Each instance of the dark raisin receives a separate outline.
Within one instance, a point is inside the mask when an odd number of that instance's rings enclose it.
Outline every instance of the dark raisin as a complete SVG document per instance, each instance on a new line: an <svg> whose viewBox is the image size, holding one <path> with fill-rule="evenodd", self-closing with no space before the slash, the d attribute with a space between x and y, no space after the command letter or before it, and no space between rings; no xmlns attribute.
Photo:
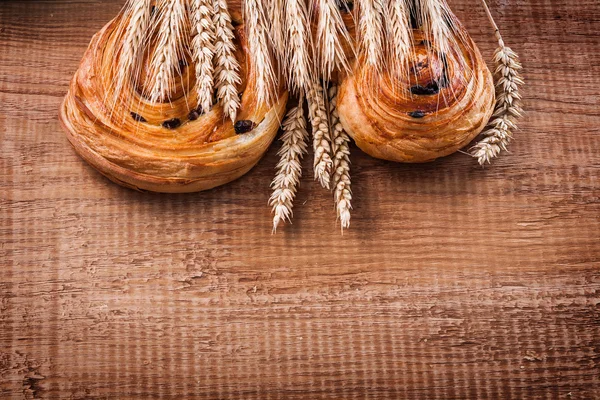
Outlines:
<svg viewBox="0 0 600 400"><path fill-rule="evenodd" d="M256 125L253 121L249 120L240 120L235 123L234 127L236 134L243 134L252 131L256 126Z"/></svg>
<svg viewBox="0 0 600 400"><path fill-rule="evenodd" d="M179 61L179 65L180 69L184 69L187 65L188 67L188 63L186 59L182 59L180 60Z"/></svg>
<svg viewBox="0 0 600 400"><path fill-rule="evenodd" d="M181 124L181 123L180 119L176 118L172 118L174 119L167 120L162 123L162 126L165 128L170 129L174 129L178 128Z"/></svg>
<svg viewBox="0 0 600 400"><path fill-rule="evenodd" d="M426 113L420 110L415 110L417 111L409 112L408 114L410 117L415 118L422 118L426 116Z"/></svg>
<svg viewBox="0 0 600 400"><path fill-rule="evenodd" d="M412 94L419 95L433 95L439 93L439 85L435 82L431 82L424 86L418 85L412 86L410 90Z"/></svg>
<svg viewBox="0 0 600 400"><path fill-rule="evenodd" d="M156 10L156 6L153 5L151 9L151 15L155 15L154 14Z"/></svg>
<svg viewBox="0 0 600 400"><path fill-rule="evenodd" d="M190 121L194 121L198 119L200 115L197 110L193 110L189 113L188 118Z"/></svg>
<svg viewBox="0 0 600 400"><path fill-rule="evenodd" d="M424 46L429 47L431 46L431 43L427 40L422 40L420 44Z"/></svg>
<svg viewBox="0 0 600 400"><path fill-rule="evenodd" d="M201 106L198 106L197 108L189 112L188 119L193 121L198 119L201 116L205 114L204 111Z"/></svg>
<svg viewBox="0 0 600 400"><path fill-rule="evenodd" d="M135 121L140 122L147 122L145 118L142 116L134 112L130 112L131 116Z"/></svg>

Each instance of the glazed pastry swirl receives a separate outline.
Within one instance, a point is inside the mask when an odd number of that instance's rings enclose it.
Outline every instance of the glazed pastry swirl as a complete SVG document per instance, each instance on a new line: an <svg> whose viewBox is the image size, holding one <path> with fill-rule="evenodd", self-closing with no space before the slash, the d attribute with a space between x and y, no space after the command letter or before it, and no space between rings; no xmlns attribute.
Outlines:
<svg viewBox="0 0 600 400"><path fill-rule="evenodd" d="M345 129L362 150L375 157L393 161L417 163L430 161L450 154L465 146L480 133L491 116L494 100L494 89L492 77L478 49L464 30L464 41L457 41L457 45L447 54L443 54L418 30L413 30L413 50L409 63L409 74L405 77L393 76L389 70L378 71L361 58L356 61L353 73L342 80L338 101L340 119Z"/></svg>
<svg viewBox="0 0 600 400"><path fill-rule="evenodd" d="M224 113L221 105L215 105L208 113L199 108L195 85L194 67L188 55L179 60L180 73L167 100L153 103L148 95L150 83L149 60L153 50L153 43L145 49L138 82L128 80L120 92L113 92L123 31L119 29L120 15L95 35L70 86L70 90L63 103L60 116L69 140L80 155L93 166L113 181L132 188L164 192L190 192L208 189L231 181L243 175L256 164L274 139L285 110L287 95L282 89L272 107L257 102L253 66L241 71L242 81L238 88L243 94L235 126ZM243 27L236 31L238 57L241 66L246 66Z"/></svg>

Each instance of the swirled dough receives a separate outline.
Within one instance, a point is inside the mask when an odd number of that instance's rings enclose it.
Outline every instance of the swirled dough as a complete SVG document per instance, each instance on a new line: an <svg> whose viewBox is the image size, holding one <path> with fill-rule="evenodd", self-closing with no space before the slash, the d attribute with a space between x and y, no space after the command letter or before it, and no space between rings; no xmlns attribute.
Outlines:
<svg viewBox="0 0 600 400"><path fill-rule="evenodd" d="M353 72L342 80L338 97L338 104L340 119L344 127L360 148L371 156L392 161L415 163L430 161L453 153L468 144L483 130L491 115L495 98L493 79L477 47L464 30L464 41L458 41L449 54L442 54L416 29L414 35L414 51L409 64L409 74L404 77L393 76L389 71L369 65L362 59L356 60Z"/></svg>
<svg viewBox="0 0 600 400"><path fill-rule="evenodd" d="M60 111L60 116L69 140L77 152L96 169L115 182L132 188L162 192L193 192L212 188L229 182L245 174L256 164L271 144L277 132L286 107L287 93L282 90L273 105L257 104L252 65L246 68L243 26L235 30L242 78L239 90L243 93L237 118L249 132L237 134L232 121L224 116L222 106L216 105L207 114L196 108L197 100L194 89L194 67L189 60L181 60L182 72L170 96L170 100L163 103L151 102L143 94L148 83L148 60L152 45L145 51L139 82L129 82L120 93L114 94L114 84L118 61L122 30L118 29L120 15L94 36L73 79Z"/></svg>

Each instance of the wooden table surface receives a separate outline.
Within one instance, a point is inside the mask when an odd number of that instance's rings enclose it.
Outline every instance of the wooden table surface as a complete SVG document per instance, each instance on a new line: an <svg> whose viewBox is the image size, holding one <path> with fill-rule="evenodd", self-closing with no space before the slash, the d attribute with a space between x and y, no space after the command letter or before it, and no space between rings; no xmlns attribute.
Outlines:
<svg viewBox="0 0 600 400"><path fill-rule="evenodd" d="M56 118L60 102L91 36L119 11L123 1L59 1L2 1L0 13L0 398L221 398L262 399L324 398L419 399L539 398L600 399L600 9L596 0L495 0L490 3L508 43L519 52L525 66L527 115L509 153L484 170L462 153L425 165L400 165L373 159L352 148L352 175L355 198L351 230L340 236L330 195L307 178L302 181L293 224L271 236L268 197L279 145L274 145L255 169L238 181L212 191L188 195L158 195L122 189L101 176L74 154ZM474 0L449 1L489 60L495 46L481 6Z"/></svg>

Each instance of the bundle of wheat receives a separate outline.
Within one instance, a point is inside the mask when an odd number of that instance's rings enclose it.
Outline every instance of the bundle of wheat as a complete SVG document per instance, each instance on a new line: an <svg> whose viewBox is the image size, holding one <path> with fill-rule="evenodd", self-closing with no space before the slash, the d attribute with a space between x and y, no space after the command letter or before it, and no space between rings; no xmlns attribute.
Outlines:
<svg viewBox="0 0 600 400"><path fill-rule="evenodd" d="M227 182L247 172L269 146L286 109L287 89L299 100L283 120L282 146L270 203L274 212L273 229L291 219L293 203L302 173L300 161L307 151L309 138L303 103L307 100L312 139L314 178L325 188L333 190L337 214L342 230L349 227L352 197L350 175L350 139L354 139L358 147L375 157L404 162L423 162L454 153L479 135L483 136L469 151L483 165L506 149L522 111L519 86L523 84L518 57L504 42L485 0L481 0L498 40L493 78L472 39L444 0L129 0L121 13L94 38L68 93L61 115L71 140L81 155L114 181L138 188L161 191L196 191Z"/></svg>

